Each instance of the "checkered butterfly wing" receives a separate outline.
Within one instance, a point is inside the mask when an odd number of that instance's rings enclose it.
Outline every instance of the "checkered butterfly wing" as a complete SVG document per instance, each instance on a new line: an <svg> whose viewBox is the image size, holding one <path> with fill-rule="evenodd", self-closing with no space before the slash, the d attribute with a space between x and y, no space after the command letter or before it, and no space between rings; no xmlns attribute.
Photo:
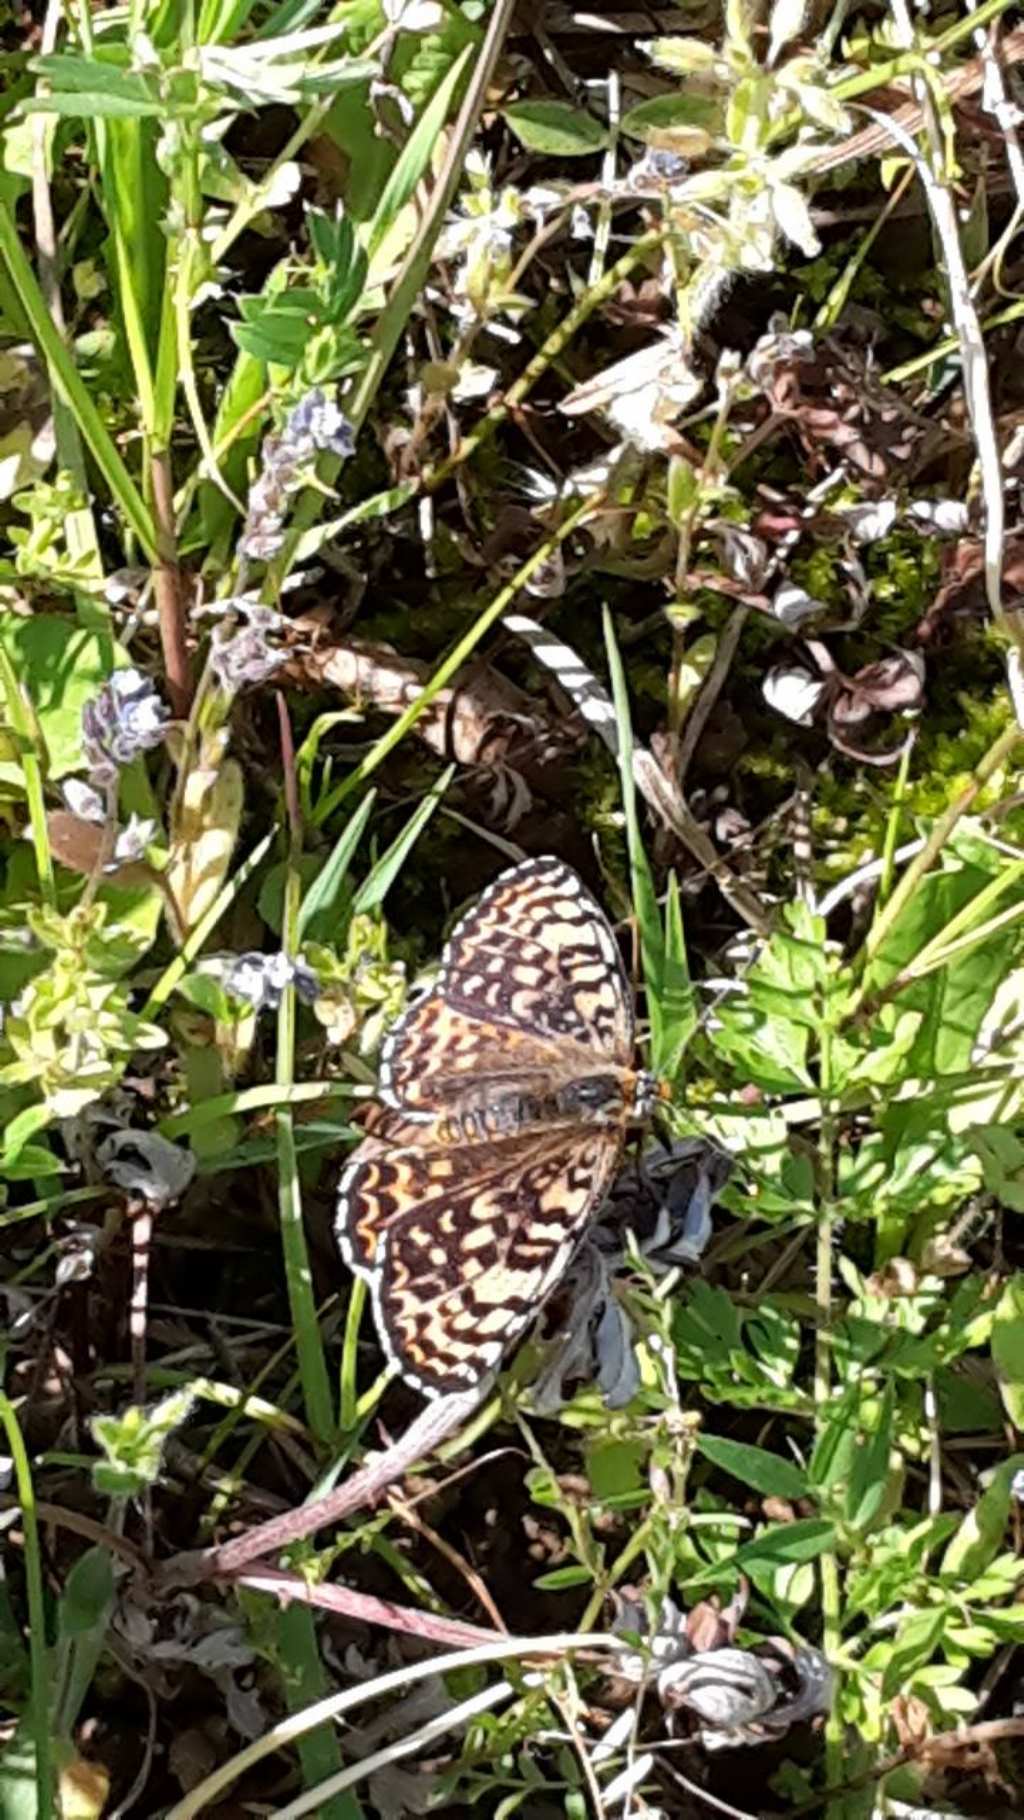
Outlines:
<svg viewBox="0 0 1024 1820"><path fill-rule="evenodd" d="M573 1044L626 1068L631 1061L634 1039L633 1003L615 940L601 909L573 872L559 860L530 860L502 874L458 924L444 952L439 979L432 991L412 1005L388 1038L381 1057L380 1090L385 1103L408 1110L436 1108L458 1094L460 1081L471 1077L476 1087L548 1077Z"/></svg>
<svg viewBox="0 0 1024 1820"><path fill-rule="evenodd" d="M372 1137L359 1146L342 1178L343 1246L353 1267L370 1283L380 1338L406 1379L430 1397L468 1388L488 1374L528 1326L567 1267L590 1212L610 1184L622 1143L615 1129L596 1127L569 1133L527 1133L450 1148L391 1146Z"/></svg>
<svg viewBox="0 0 1024 1820"><path fill-rule="evenodd" d="M549 858L527 862L502 875L458 924L445 951L437 985L399 1020L382 1053L380 1091L384 1106L341 1177L338 1236L348 1263L371 1284L380 1336L405 1377L430 1396L469 1387L488 1373L527 1326L567 1265L589 1216L613 1177L625 1126L555 1121L473 1141L452 1142L450 1115L510 1095L537 1096L548 1083L592 1070L596 1057L615 1070L629 1068L633 1042L633 1006L613 936L598 906L567 867Z"/></svg>

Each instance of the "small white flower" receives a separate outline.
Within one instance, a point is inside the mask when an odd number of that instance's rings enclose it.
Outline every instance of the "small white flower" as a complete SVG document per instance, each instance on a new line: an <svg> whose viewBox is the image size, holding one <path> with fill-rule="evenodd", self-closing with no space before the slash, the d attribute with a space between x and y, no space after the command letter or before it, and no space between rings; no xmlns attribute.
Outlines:
<svg viewBox="0 0 1024 1820"><path fill-rule="evenodd" d="M827 687L823 680L796 666L781 665L770 671L763 684L763 696L770 706L796 724L803 726L812 726L815 712Z"/></svg>
<svg viewBox="0 0 1024 1820"><path fill-rule="evenodd" d="M119 831L116 838L112 860L106 870L115 870L121 866L137 862L144 857L146 848L155 837L157 823L152 819L143 819L133 812L126 826Z"/></svg>
<svg viewBox="0 0 1024 1820"><path fill-rule="evenodd" d="M868 544L878 541L889 533L897 517L898 505L894 499L884 499L876 502L867 502L841 507L838 514L857 545Z"/></svg>
<svg viewBox="0 0 1024 1820"><path fill-rule="evenodd" d="M68 778L62 786L62 794L69 811L80 819L102 825L106 813L103 799L99 791L86 781L78 778Z"/></svg>

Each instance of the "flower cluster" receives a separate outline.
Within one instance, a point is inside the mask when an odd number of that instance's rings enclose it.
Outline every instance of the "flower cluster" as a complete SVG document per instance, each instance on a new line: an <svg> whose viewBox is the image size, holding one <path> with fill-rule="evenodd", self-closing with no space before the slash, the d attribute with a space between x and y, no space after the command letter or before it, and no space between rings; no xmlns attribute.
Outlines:
<svg viewBox="0 0 1024 1820"><path fill-rule="evenodd" d="M226 957L221 970L221 982L226 992L250 1005L254 1011L277 1010L286 987L292 985L301 999L310 1004L319 996L320 989L316 974L301 961L292 959L283 952L264 954L257 951L248 951L236 956Z"/></svg>
<svg viewBox="0 0 1024 1820"><path fill-rule="evenodd" d="M352 424L322 390L314 388L293 408L280 431L265 438L262 450L262 468L249 493L247 515L239 546L242 557L263 562L277 554L284 542L284 526L291 496L303 485L305 472L318 453L329 452L343 460L352 456L355 448L355 434Z"/></svg>
<svg viewBox="0 0 1024 1820"><path fill-rule="evenodd" d="M135 668L118 669L83 707L81 720L83 752L93 784L101 787L115 784L120 768L145 752L161 744L165 736L169 710L159 697L152 682Z"/></svg>
<svg viewBox="0 0 1024 1820"><path fill-rule="evenodd" d="M471 153L464 164L467 187L460 197L457 209L449 215L438 238L434 257L441 261L460 261L452 285L453 296L466 316L485 316L497 306L510 273L514 232L530 213L525 200L513 186L497 191L492 188L490 162L486 157Z"/></svg>
<svg viewBox="0 0 1024 1820"><path fill-rule="evenodd" d="M210 664L217 682L227 695L233 696L242 688L264 682L275 673L285 659L286 653L283 647L269 641L285 632L289 622L271 607L262 604L253 596L245 595L214 603L220 616L212 634L210 652ZM236 614L246 622L240 628L235 623Z"/></svg>
<svg viewBox="0 0 1024 1820"><path fill-rule="evenodd" d="M0 1067L0 1082L13 1085L32 1085L57 1117L73 1117L118 1082L131 1055L136 1049L161 1047L168 1039L158 1027L143 1023L130 1006L130 986L109 974L108 948L119 940L118 928L105 929L105 908L97 904L87 909L77 908L64 917L40 910L29 914L36 939L53 953L51 964L33 978L12 1003L3 1034L13 1058Z"/></svg>

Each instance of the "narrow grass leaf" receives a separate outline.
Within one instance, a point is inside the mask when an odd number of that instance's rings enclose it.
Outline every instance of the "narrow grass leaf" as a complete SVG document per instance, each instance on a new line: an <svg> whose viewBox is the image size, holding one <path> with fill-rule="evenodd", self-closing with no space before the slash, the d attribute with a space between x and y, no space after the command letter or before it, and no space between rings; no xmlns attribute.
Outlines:
<svg viewBox="0 0 1024 1820"><path fill-rule="evenodd" d="M321 925L337 914L349 866L366 826L376 798L376 789L371 789L350 817L323 866L304 896L298 917L296 934L299 941L324 931L315 927L319 919Z"/></svg>
<svg viewBox="0 0 1024 1820"><path fill-rule="evenodd" d="M353 914L364 914L379 907L401 870L408 855L445 795L457 768L454 764L449 766L417 808L404 830L375 864L353 899Z"/></svg>
<svg viewBox="0 0 1024 1820"><path fill-rule="evenodd" d="M29 1624L29 1655L31 1675L31 1701L27 1724L31 1738L32 1768L27 1772L34 1775L36 1810L40 1820L50 1820L54 1810L54 1769L51 1732L51 1705L42 1565L34 1487L29 1459L15 1410L4 1391L0 1391L0 1419L13 1465L23 1539L24 1566Z"/></svg>
<svg viewBox="0 0 1024 1820"><path fill-rule="evenodd" d="M626 681L610 611L606 604L602 612L612 694L618 731L620 780L632 883L632 893L640 940L653 1043L661 1043L664 1024L663 1008L666 965L665 942L655 889L640 830L633 764L634 745Z"/></svg>
<svg viewBox="0 0 1024 1820"><path fill-rule="evenodd" d="M429 167L458 89L472 56L472 47L467 46L438 87L412 132L388 179L366 234L367 253L371 259L380 248L402 209L410 200Z"/></svg>

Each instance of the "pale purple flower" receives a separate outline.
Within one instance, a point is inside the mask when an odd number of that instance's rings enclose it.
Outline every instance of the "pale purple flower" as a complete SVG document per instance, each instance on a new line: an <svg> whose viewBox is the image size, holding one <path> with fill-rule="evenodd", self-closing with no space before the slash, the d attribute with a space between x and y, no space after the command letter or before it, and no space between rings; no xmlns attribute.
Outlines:
<svg viewBox="0 0 1024 1820"><path fill-rule="evenodd" d="M109 785L115 783L120 767L163 742L170 711L159 697L150 679L134 668L117 669L82 710L82 745L92 784Z"/></svg>
<svg viewBox="0 0 1024 1820"><path fill-rule="evenodd" d="M355 430L336 404L319 388L314 388L292 409L280 432L268 435L263 442L261 471L250 489L246 519L239 546L242 557L265 562L278 553L284 543L283 528L288 513L290 496L301 488L306 470L320 452L329 452L344 460L355 452Z"/></svg>
<svg viewBox="0 0 1024 1820"><path fill-rule="evenodd" d="M231 696L244 687L264 682L277 671L287 654L284 649L269 642L272 636L281 634L287 626L287 620L270 607L240 597L224 604L231 612L214 627L211 643L211 667L220 686ZM230 614L241 614L247 622L241 626L233 623Z"/></svg>

